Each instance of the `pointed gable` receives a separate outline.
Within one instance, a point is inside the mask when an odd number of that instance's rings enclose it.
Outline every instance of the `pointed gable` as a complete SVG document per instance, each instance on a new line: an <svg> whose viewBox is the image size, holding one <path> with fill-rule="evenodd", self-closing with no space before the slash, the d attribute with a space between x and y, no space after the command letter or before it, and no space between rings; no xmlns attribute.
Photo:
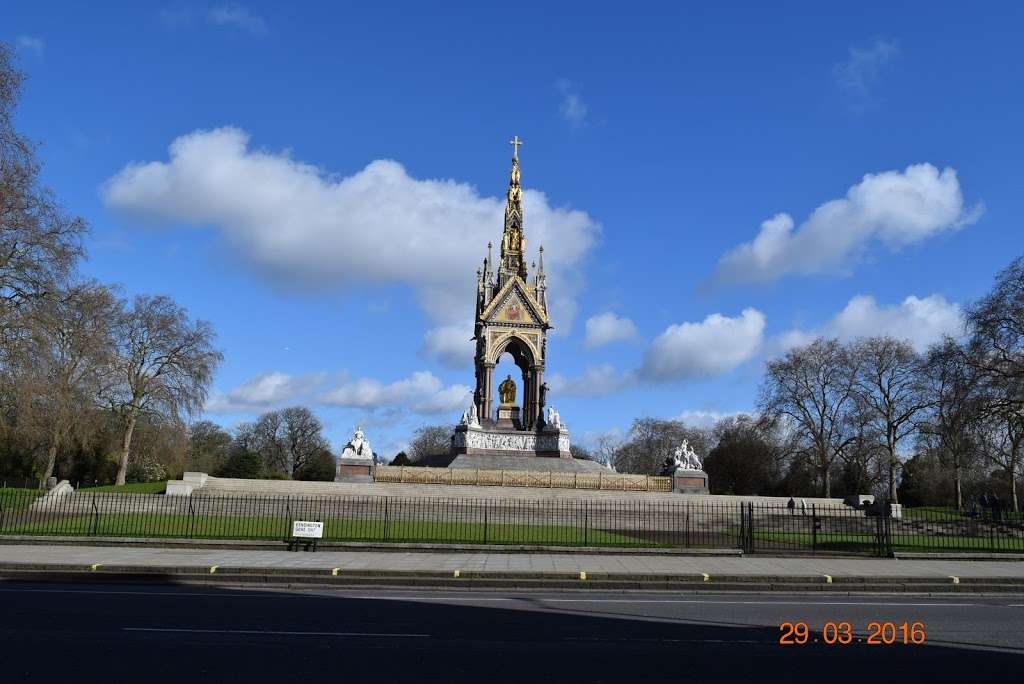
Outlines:
<svg viewBox="0 0 1024 684"><path fill-rule="evenodd" d="M525 284L519 277L515 276L507 281L505 285L481 314L481 320L490 323L501 323L535 325L548 326L547 317Z"/></svg>

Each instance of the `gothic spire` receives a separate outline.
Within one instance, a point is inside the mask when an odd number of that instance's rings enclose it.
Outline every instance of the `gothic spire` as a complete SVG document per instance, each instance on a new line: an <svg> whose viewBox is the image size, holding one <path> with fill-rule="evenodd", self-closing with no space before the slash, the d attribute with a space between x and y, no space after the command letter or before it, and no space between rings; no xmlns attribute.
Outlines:
<svg viewBox="0 0 1024 684"><path fill-rule="evenodd" d="M522 192L520 184L518 149L522 142L516 135L510 142L514 149L505 212L504 229L501 247L501 265L499 273L499 288L511 275L517 275L524 280L528 277L525 258L526 241L522 226Z"/></svg>

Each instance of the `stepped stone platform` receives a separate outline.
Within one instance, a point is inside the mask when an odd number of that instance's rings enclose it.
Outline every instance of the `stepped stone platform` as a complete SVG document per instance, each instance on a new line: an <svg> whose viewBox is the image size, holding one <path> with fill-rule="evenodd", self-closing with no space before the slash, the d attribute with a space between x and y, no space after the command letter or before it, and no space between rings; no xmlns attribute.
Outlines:
<svg viewBox="0 0 1024 684"><path fill-rule="evenodd" d="M681 495L670 492L599 490L532 487L456 485L436 484L312 482L283 480L257 480L207 477L204 486L194 490L193 496L238 496L255 495L309 497L324 496L468 499L506 499L540 501L565 501L569 500L679 502L718 504L749 502L757 504L786 505L788 497L710 495ZM847 508L841 499L803 498L807 506Z"/></svg>

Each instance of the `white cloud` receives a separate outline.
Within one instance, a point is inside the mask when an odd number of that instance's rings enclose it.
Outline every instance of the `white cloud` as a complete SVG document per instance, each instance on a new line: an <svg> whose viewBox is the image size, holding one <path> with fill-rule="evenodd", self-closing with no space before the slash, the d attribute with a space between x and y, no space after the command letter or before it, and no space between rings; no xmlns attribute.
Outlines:
<svg viewBox="0 0 1024 684"><path fill-rule="evenodd" d="M173 30L191 28L200 23L204 23L219 28L231 29L243 31L254 36L264 36L268 31L268 26L264 19L236 2L207 7L205 9L182 7L171 9L161 9L158 13L159 20L167 28Z"/></svg>
<svg viewBox="0 0 1024 684"><path fill-rule="evenodd" d="M668 381L711 376L728 372L754 356L762 342L766 318L760 311L748 307L737 317L731 318L717 313L708 316L700 323L683 323L670 326L652 342L646 353L640 373L646 379L654 381Z"/></svg>
<svg viewBox="0 0 1024 684"><path fill-rule="evenodd" d="M832 200L818 207L804 223L794 229L794 222L790 214L780 213L764 222L756 238L735 248L721 257L716 274L717 280L733 282L761 282L774 280L789 274L807 274L848 271L852 261L874 241L880 241L892 251L924 240L938 233L955 230L977 220L984 208L981 203L970 209L965 208L956 171L948 167L940 171L929 163L908 166L904 172L892 171L865 175L859 183L851 187L844 198Z"/></svg>
<svg viewBox="0 0 1024 684"><path fill-rule="evenodd" d="M422 414L440 414L465 409L470 402L471 388L461 384L445 387L440 379L426 371L418 371L406 378L387 384L371 378L365 378L346 383L322 395L318 400L325 405L369 409L400 407Z"/></svg>
<svg viewBox="0 0 1024 684"><path fill-rule="evenodd" d="M569 123L572 128L579 128L584 124L588 113L588 109L581 96L578 85L566 79L561 79L555 83L561 97L559 112L563 119Z"/></svg>
<svg viewBox="0 0 1024 684"><path fill-rule="evenodd" d="M41 38L27 35L21 35L16 38L15 45L17 51L24 54L31 54L37 57L41 57L45 49L45 43Z"/></svg>
<svg viewBox="0 0 1024 684"><path fill-rule="evenodd" d="M876 39L870 47L866 48L849 47L847 59L833 66L833 77L852 109L859 112L875 104L873 89L878 80L883 67L899 54L899 49L895 40Z"/></svg>
<svg viewBox="0 0 1024 684"><path fill-rule="evenodd" d="M725 412L702 410L683 410L675 419L680 421L689 427L711 428L721 421L728 418L732 418L743 415L749 415L751 411L743 411Z"/></svg>
<svg viewBox="0 0 1024 684"><path fill-rule="evenodd" d="M584 346L593 348L619 341L626 341L636 339L638 335L635 324L629 318L621 318L610 312L606 312L588 319L585 324L585 333Z"/></svg>
<svg viewBox="0 0 1024 684"><path fill-rule="evenodd" d="M552 394L558 396L576 395L593 397L604 396L617 392L635 383L637 375L632 371L620 372L608 363L595 366L588 366L581 375L572 378L568 378L558 373L550 375L546 381Z"/></svg>
<svg viewBox="0 0 1024 684"><path fill-rule="evenodd" d="M475 269L484 256L486 243L501 235L504 199L480 196L472 186L451 180L420 180L410 177L399 162L378 159L350 177L340 178L283 154L250 149L248 135L238 128L196 131L178 138L169 147L169 161L129 164L103 186L105 204L144 222L213 226L258 273L284 287L335 288L368 283L411 285L430 318L448 326L464 320L472 312ZM582 285L577 266L595 241L599 228L583 211L551 207L542 191L524 191L525 229L532 248L544 244L553 321L565 333L575 312L574 298Z"/></svg>
<svg viewBox="0 0 1024 684"><path fill-rule="evenodd" d="M783 350L807 344L818 336L838 338L842 341L847 342L863 337L887 335L899 339L907 340L920 352L946 335L960 337L965 333L963 310L958 304L949 302L939 295L933 295L923 298L908 296L901 303L889 306L880 306L872 296L859 295L852 298L838 314L821 328L814 331L792 330L780 336L779 345Z"/></svg>
<svg viewBox="0 0 1024 684"><path fill-rule="evenodd" d="M261 36L267 34L267 25L263 18L254 14L246 8L236 3L231 3L210 8L206 14L207 21L214 25L241 29L255 36Z"/></svg>
<svg viewBox="0 0 1024 684"><path fill-rule="evenodd" d="M475 343L472 339L473 332L471 324L440 326L427 331L421 349L422 353L437 358L443 365L453 368L464 368L472 362L475 351Z"/></svg>
<svg viewBox="0 0 1024 684"><path fill-rule="evenodd" d="M250 413L276 408L293 401L311 392L324 381L325 375L321 373L301 376L294 376L276 371L261 374L225 393L214 392L204 407L206 412L223 415L227 414Z"/></svg>

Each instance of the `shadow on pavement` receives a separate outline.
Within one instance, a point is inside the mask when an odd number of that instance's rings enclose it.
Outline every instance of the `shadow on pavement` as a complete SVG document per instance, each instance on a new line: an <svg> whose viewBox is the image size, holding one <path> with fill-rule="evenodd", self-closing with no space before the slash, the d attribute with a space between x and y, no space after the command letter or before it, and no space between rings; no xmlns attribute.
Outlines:
<svg viewBox="0 0 1024 684"><path fill-rule="evenodd" d="M457 602L443 604L411 600L389 592L364 591L367 596L388 593L389 601L324 594L192 586L0 583L0 649L7 681L290 681L309 676L344 681L546 682L715 681L771 682L776 681L856 682L891 681L1000 681L1021 670L1024 656L937 646L779 645L777 628L753 628L552 612L504 606L486 593L459 595Z"/></svg>

